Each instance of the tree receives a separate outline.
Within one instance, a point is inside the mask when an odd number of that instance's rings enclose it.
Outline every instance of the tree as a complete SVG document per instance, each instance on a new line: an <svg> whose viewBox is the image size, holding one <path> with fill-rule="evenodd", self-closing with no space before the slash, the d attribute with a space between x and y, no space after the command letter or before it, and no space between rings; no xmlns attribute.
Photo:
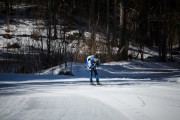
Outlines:
<svg viewBox="0 0 180 120"><path fill-rule="evenodd" d="M12 9L12 0L4 0L4 4L6 13L6 23L9 30L9 19L10 13Z"/></svg>
<svg viewBox="0 0 180 120"><path fill-rule="evenodd" d="M127 27L126 28L127 24L127 6L126 2L128 2L126 0L122 0L122 29L121 42L120 47L118 51L118 53L119 53L121 57L119 57L123 60L127 60L128 58L128 46L126 37Z"/></svg>

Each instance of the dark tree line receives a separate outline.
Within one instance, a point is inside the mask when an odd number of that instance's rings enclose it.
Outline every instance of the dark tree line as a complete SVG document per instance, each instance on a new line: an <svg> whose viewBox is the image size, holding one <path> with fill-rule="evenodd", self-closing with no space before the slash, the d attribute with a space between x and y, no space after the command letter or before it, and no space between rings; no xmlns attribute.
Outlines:
<svg viewBox="0 0 180 120"><path fill-rule="evenodd" d="M46 40L47 49L44 49L43 44L38 43L40 50L38 52L39 57L36 56L35 59L38 59L40 65L48 67L74 60L83 61L84 57L90 54L94 54L98 51L101 55L103 62L118 60L126 60L130 58L135 58L140 55L142 61L144 58L145 46L151 47L154 46L158 48L158 59L165 62L168 58L173 59L173 53L174 45L178 45L180 50L180 11L180 2L177 0L3 0L3 6L1 9L5 15L4 16L7 26L10 24L10 15L15 14L17 17L19 13L14 13L13 12L13 6L22 5L35 5L35 8L33 12L32 11L25 17L33 18L35 22L39 20L43 21L43 28L34 29L30 37L42 42ZM130 44L138 48L136 55L128 54ZM75 45L75 50L73 53L69 46L71 42L72 44L74 40L79 40ZM67 35L67 33L72 30L78 30L78 33L71 35ZM46 36L41 35L41 31L46 31ZM90 32L90 37L86 37L85 32Z"/></svg>

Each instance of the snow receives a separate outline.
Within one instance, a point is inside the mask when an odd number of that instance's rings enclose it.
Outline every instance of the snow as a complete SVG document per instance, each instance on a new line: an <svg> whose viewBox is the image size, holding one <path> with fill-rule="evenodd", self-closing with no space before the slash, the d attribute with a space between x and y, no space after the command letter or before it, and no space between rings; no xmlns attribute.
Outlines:
<svg viewBox="0 0 180 120"><path fill-rule="evenodd" d="M0 73L0 116L1 120L41 120L39 119L48 120L90 120L148 120L180 120L180 69L179 63L168 62L170 63L152 62L132 61L122 62L103 63L98 69L100 80L103 86L89 86L89 73L82 63L68 63L68 68L72 67L74 76L57 75L60 70L65 66L61 65L45 70L40 73L32 74Z"/></svg>

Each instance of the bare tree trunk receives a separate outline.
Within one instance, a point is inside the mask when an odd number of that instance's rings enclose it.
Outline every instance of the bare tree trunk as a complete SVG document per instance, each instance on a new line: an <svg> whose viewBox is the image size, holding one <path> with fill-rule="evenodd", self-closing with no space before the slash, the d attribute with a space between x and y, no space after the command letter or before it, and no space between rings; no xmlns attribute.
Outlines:
<svg viewBox="0 0 180 120"><path fill-rule="evenodd" d="M117 26L116 18L117 16L116 17L117 11L117 6L116 8L117 4L117 0L114 0L114 9L113 14L114 12L113 17L113 46L117 44L117 34L116 36L117 28L116 30Z"/></svg>
<svg viewBox="0 0 180 120"><path fill-rule="evenodd" d="M119 28L120 30L119 35L118 48L117 54L118 56L118 60L122 59L121 58L121 57L122 47L121 49L122 45L121 46L122 42L121 44L122 39L122 35L123 23L123 7L122 3L119 3Z"/></svg>
<svg viewBox="0 0 180 120"><path fill-rule="evenodd" d="M12 7L12 1L10 0L4 0L5 9L6 13L6 23L9 30L9 21L10 11Z"/></svg>
<svg viewBox="0 0 180 120"><path fill-rule="evenodd" d="M91 41L90 45L91 43L90 48L91 51L90 52L91 54L95 54L96 50L96 47L95 34L96 36L95 31L95 16L94 12L95 6L95 0L91 0L91 4L90 13L91 23L90 21L91 25Z"/></svg>
<svg viewBox="0 0 180 120"><path fill-rule="evenodd" d="M52 18L54 30L54 34L53 39L57 39L57 19L56 21L57 12L58 6L57 8L58 4L57 0L52 0Z"/></svg>
<svg viewBox="0 0 180 120"><path fill-rule="evenodd" d="M107 55L106 60L109 61L111 60L111 49L110 36L110 32L109 19L110 13L109 12L110 6L109 8L110 4L109 6L109 0L107 0L107 24L106 28L107 34L106 32L107 36L107 42L106 40L107 51Z"/></svg>
<svg viewBox="0 0 180 120"><path fill-rule="evenodd" d="M126 0L123 0L122 2L123 10L122 14L124 15L122 15L123 17L122 21L123 19L122 24L123 22L122 31L121 46L121 51L122 49L121 56L122 61L123 60L127 60L128 58L128 45L126 39L126 29L127 19L126 18L127 12L126 8L127 10L126 5Z"/></svg>
<svg viewBox="0 0 180 120"><path fill-rule="evenodd" d="M51 1L48 1L47 6L47 8L48 12L47 10L48 16L47 20L48 18L47 22L48 20L47 27L47 63L50 64L50 56L51 42L51 30L52 20L51 19L52 15L51 11L52 3Z"/></svg>
<svg viewBox="0 0 180 120"><path fill-rule="evenodd" d="M172 14L171 13L169 20L170 18L170 27L169 25L170 28L168 34L169 32L169 38L168 36L169 40L168 42L169 44L169 57L172 61L173 59L173 55L172 57L173 51L173 44L175 36L175 13L174 15L175 11L174 9L175 3L175 1L173 0L172 1L170 4L170 11Z"/></svg>
<svg viewBox="0 0 180 120"><path fill-rule="evenodd" d="M178 47L180 51L180 37L179 39L179 47Z"/></svg>
<svg viewBox="0 0 180 120"><path fill-rule="evenodd" d="M165 0L163 3L163 8L164 16L163 14L164 19L163 23L162 36L162 61L166 61L167 57L167 33L168 35L167 31L168 27L167 29L167 0Z"/></svg>

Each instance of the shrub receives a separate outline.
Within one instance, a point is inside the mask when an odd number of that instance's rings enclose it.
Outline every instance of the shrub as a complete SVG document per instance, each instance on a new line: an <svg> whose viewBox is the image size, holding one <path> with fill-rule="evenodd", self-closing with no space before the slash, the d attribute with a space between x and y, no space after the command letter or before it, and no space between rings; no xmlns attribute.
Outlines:
<svg viewBox="0 0 180 120"><path fill-rule="evenodd" d="M72 75L73 77L73 75L72 71L68 69L66 70L62 70L64 69L60 70L61 71L57 74L60 75Z"/></svg>
<svg viewBox="0 0 180 120"><path fill-rule="evenodd" d="M7 48L20 48L20 45L18 43L10 44L12 43L7 43Z"/></svg>
<svg viewBox="0 0 180 120"><path fill-rule="evenodd" d="M32 35L31 33L31 38L38 41L40 37L40 33L37 31L33 31Z"/></svg>
<svg viewBox="0 0 180 120"><path fill-rule="evenodd" d="M11 39L13 37L8 34L3 34L3 36L2 37L7 39Z"/></svg>

